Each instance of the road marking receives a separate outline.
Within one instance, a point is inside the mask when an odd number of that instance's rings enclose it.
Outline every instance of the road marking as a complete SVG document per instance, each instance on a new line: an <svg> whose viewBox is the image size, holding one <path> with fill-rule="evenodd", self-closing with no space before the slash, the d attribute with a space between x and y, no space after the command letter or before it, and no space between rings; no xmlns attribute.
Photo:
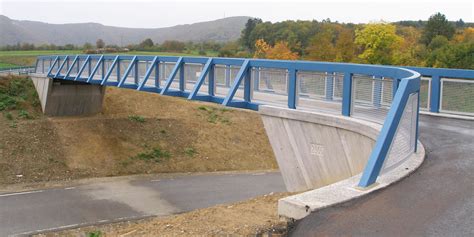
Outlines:
<svg viewBox="0 0 474 237"><path fill-rule="evenodd" d="M45 190L38 190L36 191L31 191L23 192L15 193L1 194L0 197L6 197L11 196L22 195L26 194L39 193L43 192Z"/></svg>
<svg viewBox="0 0 474 237"><path fill-rule="evenodd" d="M68 188L64 188L64 190L69 190L76 189L76 187L66 187Z"/></svg>

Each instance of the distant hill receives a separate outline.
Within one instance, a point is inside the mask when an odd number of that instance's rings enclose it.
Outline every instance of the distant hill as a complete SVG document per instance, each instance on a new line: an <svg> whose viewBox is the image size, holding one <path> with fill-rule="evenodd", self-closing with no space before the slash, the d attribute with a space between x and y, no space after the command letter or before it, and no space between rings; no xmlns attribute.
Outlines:
<svg viewBox="0 0 474 237"><path fill-rule="evenodd" d="M146 38L150 38L156 43L160 43L166 40L193 41L198 42L207 41L224 42L238 39L243 28L250 17L242 16L224 18L212 21L161 28L148 29L144 28L130 28L107 26L101 24L95 23L57 24L52 24L34 21L14 20L0 14L0 46L17 44L18 43L32 43L39 45L44 43L60 45L70 44L81 45L87 42L94 44L97 39L101 38L108 44L125 45L133 43L138 43Z"/></svg>

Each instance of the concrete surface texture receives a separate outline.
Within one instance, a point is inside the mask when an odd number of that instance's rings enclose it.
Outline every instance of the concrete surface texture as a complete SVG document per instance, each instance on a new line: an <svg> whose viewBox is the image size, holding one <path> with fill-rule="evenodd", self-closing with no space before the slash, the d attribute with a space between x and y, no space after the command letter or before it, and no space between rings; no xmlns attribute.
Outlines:
<svg viewBox="0 0 474 237"><path fill-rule="evenodd" d="M99 113L102 109L102 104L105 93L105 86L88 84L80 82L61 80L55 80L45 77L44 75L30 74L32 80L38 93L41 103L43 113L50 116L89 115Z"/></svg>
<svg viewBox="0 0 474 237"><path fill-rule="evenodd" d="M120 178L107 182L93 183L76 186L14 193L6 193L0 194L0 236L31 234L40 231L77 227L78 226L151 216L162 216L189 211L200 208L204 208L220 204L231 203L274 192L286 191L279 172L261 172L259 173L239 173L190 175L181 175L165 178L159 176L142 179L134 179Z"/></svg>
<svg viewBox="0 0 474 237"><path fill-rule="evenodd" d="M291 235L296 236L474 236L474 122L471 121L437 117L422 116L420 123L420 140L424 144L427 154L425 161L417 171L410 176L380 192L337 206L324 209L313 213L298 223Z"/></svg>
<svg viewBox="0 0 474 237"><path fill-rule="evenodd" d="M301 191L317 188L328 185L361 173L374 146L380 125L370 123L347 117L267 106L261 106L259 110L267 133L288 191Z"/></svg>

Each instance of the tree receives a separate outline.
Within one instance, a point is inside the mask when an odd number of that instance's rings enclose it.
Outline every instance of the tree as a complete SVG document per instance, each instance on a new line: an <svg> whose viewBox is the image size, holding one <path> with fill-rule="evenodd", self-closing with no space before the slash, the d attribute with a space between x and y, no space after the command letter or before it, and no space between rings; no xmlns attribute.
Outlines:
<svg viewBox="0 0 474 237"><path fill-rule="evenodd" d="M273 59L288 60L297 60L299 57L297 53L292 52L288 46L288 42L282 41L277 42L274 47L272 47L266 43L263 39L261 39L256 42L255 46L256 50L254 57L263 58Z"/></svg>
<svg viewBox="0 0 474 237"><path fill-rule="evenodd" d="M105 47L105 43L102 39L98 39L96 42L96 48L99 49L104 48Z"/></svg>
<svg viewBox="0 0 474 237"><path fill-rule="evenodd" d="M353 59L355 55L355 51L354 36L352 30L344 28L341 28L338 37L336 41L335 47L336 53L336 57L335 61L340 62L351 62Z"/></svg>
<svg viewBox="0 0 474 237"><path fill-rule="evenodd" d="M154 42L149 38L146 39L139 44L140 47L143 48L152 48L154 46Z"/></svg>
<svg viewBox="0 0 474 237"><path fill-rule="evenodd" d="M359 58L371 64L393 64L394 60L394 52L400 47L403 42L403 38L397 35L395 31L396 29L394 25L387 24L383 23L374 23L372 24L368 24L361 29L356 30L355 35L355 43L361 47L362 52L359 56Z"/></svg>
<svg viewBox="0 0 474 237"><path fill-rule="evenodd" d="M446 16L438 12L430 17L423 31L421 42L425 44L426 45L430 45L431 41L435 36L440 35L445 36L448 40L451 39L455 32L455 28L454 27L446 18Z"/></svg>
<svg viewBox="0 0 474 237"><path fill-rule="evenodd" d="M87 43L84 44L83 47L84 50L89 50L93 48L92 44L91 44L87 42Z"/></svg>
<svg viewBox="0 0 474 237"><path fill-rule="evenodd" d="M455 41L453 42L461 43L474 42L474 27L469 27L467 28L466 28L454 36L453 40Z"/></svg>
<svg viewBox="0 0 474 237"><path fill-rule="evenodd" d="M266 43L265 40L261 39L260 39L256 41L255 46L254 58L266 58L266 54L271 47L271 46Z"/></svg>
<svg viewBox="0 0 474 237"><path fill-rule="evenodd" d="M336 57L336 50L333 44L334 38L335 38L334 33L334 29L328 24L326 24L321 27L321 31L312 37L309 45L305 51L306 54L305 59L320 61L334 61Z"/></svg>
<svg viewBox="0 0 474 237"><path fill-rule="evenodd" d="M441 48L449 44L449 43L448 39L444 36L440 35L438 35L432 39L430 44L428 45L428 49L432 51L437 50L435 49Z"/></svg>
<svg viewBox="0 0 474 237"><path fill-rule="evenodd" d="M174 40L166 40L168 41L164 41L160 46L160 49L164 51L175 52L181 52L185 49L186 45L184 42L182 42Z"/></svg>
<svg viewBox="0 0 474 237"><path fill-rule="evenodd" d="M474 41L469 43L451 44L446 45L431 52L426 62L426 66L433 67L451 68L474 69Z"/></svg>
<svg viewBox="0 0 474 237"><path fill-rule="evenodd" d="M247 22L244 29L242 30L241 35L240 41L243 47L247 48L248 49L253 49L254 47L253 41L250 40L250 36L252 32L258 24L262 23L262 20L258 18L249 18Z"/></svg>

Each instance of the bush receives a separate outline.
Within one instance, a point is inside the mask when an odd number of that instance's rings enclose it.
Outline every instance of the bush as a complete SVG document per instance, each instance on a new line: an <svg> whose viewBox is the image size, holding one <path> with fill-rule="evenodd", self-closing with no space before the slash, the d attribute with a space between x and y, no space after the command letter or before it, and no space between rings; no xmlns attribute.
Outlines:
<svg viewBox="0 0 474 237"><path fill-rule="evenodd" d="M137 115L132 115L128 116L128 119L131 121L136 122L143 123L145 122L145 118L141 116Z"/></svg>
<svg viewBox="0 0 474 237"><path fill-rule="evenodd" d="M172 156L171 155L168 151L165 151L160 148L154 148L152 151L140 153L134 157L131 158L133 159L137 159L145 161L153 161L158 163L159 162L163 161L163 159L168 159Z"/></svg>

